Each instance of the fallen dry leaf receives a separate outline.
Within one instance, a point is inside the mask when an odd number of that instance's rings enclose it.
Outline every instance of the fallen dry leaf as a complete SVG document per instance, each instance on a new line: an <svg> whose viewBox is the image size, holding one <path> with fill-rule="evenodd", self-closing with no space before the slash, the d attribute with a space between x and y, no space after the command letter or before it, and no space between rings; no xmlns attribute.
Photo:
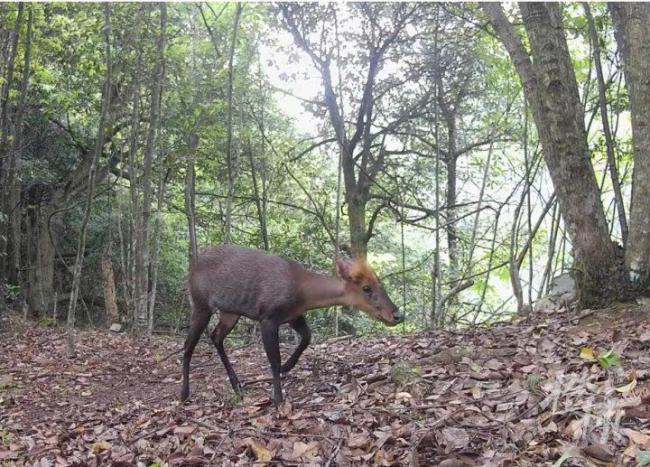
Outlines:
<svg viewBox="0 0 650 467"><path fill-rule="evenodd" d="M580 354L580 358L590 362L596 362L597 360L594 353L593 349L589 347L585 347L581 349Z"/></svg>
<svg viewBox="0 0 650 467"><path fill-rule="evenodd" d="M626 394L630 392L635 388L637 384L637 380L635 379L626 385L620 387L616 387L615 390L620 393L622 394Z"/></svg>
<svg viewBox="0 0 650 467"><path fill-rule="evenodd" d="M299 441L294 443L293 448L293 458L299 460L309 460L309 458L315 457L318 453L319 447L319 443L315 441L304 443Z"/></svg>
<svg viewBox="0 0 650 467"><path fill-rule="evenodd" d="M628 428L624 428L620 431L636 444L645 448L650 447L650 435Z"/></svg>
<svg viewBox="0 0 650 467"><path fill-rule="evenodd" d="M102 440L93 444L92 449L93 454L98 454L107 450L111 449L111 444L106 441Z"/></svg>
<svg viewBox="0 0 650 467"><path fill-rule="evenodd" d="M272 452L264 446L255 441L251 438L247 438L246 442L250 448L251 448L255 455L257 462L265 463L269 462L273 459L274 453Z"/></svg>

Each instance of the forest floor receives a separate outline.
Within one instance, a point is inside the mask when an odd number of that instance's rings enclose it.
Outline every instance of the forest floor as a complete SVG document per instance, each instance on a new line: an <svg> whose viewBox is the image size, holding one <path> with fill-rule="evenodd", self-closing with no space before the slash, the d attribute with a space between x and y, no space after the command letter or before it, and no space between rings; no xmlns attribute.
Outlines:
<svg viewBox="0 0 650 467"><path fill-rule="evenodd" d="M469 331L435 331L406 336L342 339L311 346L283 383L286 402L277 410L270 403L270 374L261 344L230 351L232 362L246 388L241 402L232 393L224 370L206 338L197 347L191 375L192 396L186 404L178 402L181 337L140 338L106 331L83 331L78 334L78 357L73 360L66 358L64 330L38 327L13 318L4 320L0 343L0 466L117 465L316 465L508 466L513 465L649 465L650 457L650 311L634 304L598 311L539 313L517 322Z"/></svg>

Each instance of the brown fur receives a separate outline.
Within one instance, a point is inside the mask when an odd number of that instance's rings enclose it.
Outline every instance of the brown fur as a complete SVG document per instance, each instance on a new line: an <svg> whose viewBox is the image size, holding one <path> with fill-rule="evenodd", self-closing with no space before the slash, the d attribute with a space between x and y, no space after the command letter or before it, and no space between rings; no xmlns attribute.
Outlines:
<svg viewBox="0 0 650 467"><path fill-rule="evenodd" d="M197 257L191 266L189 288L193 311L183 359L183 379L180 398L185 401L189 396L189 369L193 351L213 312L220 311L220 322L212 333L211 337L228 375L231 385L236 392L240 392L241 385L225 352L223 341L242 315L260 322L262 338L273 376L274 400L276 405L283 400L279 373L289 371L309 344L311 333L303 315L307 310L338 305L355 306L390 326L400 324L402 318L372 269L364 259L350 261L339 258L336 262L339 278L313 273L297 263L257 250L230 245L223 245L207 248ZM278 326L287 322L301 337L300 343L290 358L282 366L279 348Z"/></svg>

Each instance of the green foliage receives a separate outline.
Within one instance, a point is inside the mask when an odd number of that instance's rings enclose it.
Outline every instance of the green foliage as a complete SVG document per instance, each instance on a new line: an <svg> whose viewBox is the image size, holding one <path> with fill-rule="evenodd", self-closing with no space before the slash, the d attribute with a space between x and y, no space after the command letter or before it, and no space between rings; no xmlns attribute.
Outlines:
<svg viewBox="0 0 650 467"><path fill-rule="evenodd" d="M541 376L537 374L529 374L527 378L527 385L528 389L531 393L535 395L540 396L544 395L544 392L541 386L542 386L543 380Z"/></svg>
<svg viewBox="0 0 650 467"><path fill-rule="evenodd" d="M381 62L373 90L376 99L371 114L370 155L358 155L356 163L368 170L381 159L381 168L368 182L367 223L373 218L374 228L368 242L368 258L406 318L404 325L389 329L362 313L345 311L339 318L342 331L358 333L410 333L436 324L433 271L439 258L438 285L443 296L453 290L458 275L475 281L448 304L446 326L465 326L502 319L513 314L510 260L527 243L530 227L553 190L543 163L526 177L527 164L540 158L538 139L518 75L498 38L484 31L485 18L479 5L419 4ZM338 144L317 144L335 133L324 105L319 70L288 33L275 5L245 4L234 50L232 151L235 179L232 242L260 248L264 246L260 215L264 218L269 250L320 271L332 271L336 221ZM152 184L148 240L152 257L158 239L155 323L160 329L179 330L186 326L189 309L185 287L189 242L185 187L190 158L195 158L196 226L199 247L222 242L228 191L228 52L237 5L168 4L160 124L153 153ZM24 123L20 175L24 205L24 232L30 227L29 253L23 253L26 270L36 265L35 252L37 227L46 221L56 255L53 290L66 294L83 214L89 160L95 149L105 76L103 24L104 4L29 4L34 14L32 60ZM116 283L118 306L125 322L132 318L137 225L146 208L133 202L143 198L144 154L149 133L152 87L156 74L160 10L155 4L110 4L112 72L110 120L99 160L99 182L89 225L81 295L90 312L82 317L95 325L104 319L100 258L110 252ZM305 36L319 53L329 54L336 97L342 99L347 129L353 135L364 88L373 27L390 28L399 5L308 5L298 6ZM616 151L622 179L629 192L632 158L629 105L606 4L591 4L608 79L607 98L612 120L620 126ZM533 259L526 254L520 272L526 298L536 296L547 277L570 266L570 245L563 243L563 224L550 262L546 256L551 246L551 221L547 215L531 244ZM598 109L586 23L581 4L564 5L564 24L586 110ZM604 177L605 146L597 122L588 133L593 163L606 201L610 199L611 181ZM454 110L457 154L455 170L456 207L445 206L452 173L449 158L451 128L441 102ZM335 316L330 309L310 315L318 338L334 334ZM14 109L20 96L18 81L22 73L26 28L24 23L9 100ZM343 179L339 239L349 243L349 204ZM456 236L460 271L452 271L448 236ZM15 24L17 7L9 3L1 13L4 25ZM160 230L156 232L158 186L164 180ZM23 290L9 287L7 295L11 302L19 300ZM302 118L296 115L294 93L302 98ZM527 48L527 36L519 21L513 23ZM342 47L336 47L334 12L336 16ZM452 210L456 220L453 233L446 225ZM517 8L508 6L507 14L518 21ZM199 138L195 154L191 154L192 134Z"/></svg>
<svg viewBox="0 0 650 467"><path fill-rule="evenodd" d="M38 325L42 327L49 328L57 327L58 325L57 321L52 317L50 316L46 316L39 319L38 324Z"/></svg>
<svg viewBox="0 0 650 467"><path fill-rule="evenodd" d="M620 356L619 354L612 350L610 350L602 354L598 355L598 362L602 369L606 369L614 367L618 367L621 365Z"/></svg>

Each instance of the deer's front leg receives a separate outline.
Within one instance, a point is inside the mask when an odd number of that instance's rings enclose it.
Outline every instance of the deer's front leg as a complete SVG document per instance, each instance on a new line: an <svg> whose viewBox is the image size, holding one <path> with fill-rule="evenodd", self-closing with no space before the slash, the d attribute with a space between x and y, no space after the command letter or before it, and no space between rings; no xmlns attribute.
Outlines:
<svg viewBox="0 0 650 467"><path fill-rule="evenodd" d="M295 366L303 352L309 345L311 341L311 332L303 315L288 324L300 335L300 341L294 352L286 362L281 367L281 373L287 373Z"/></svg>

